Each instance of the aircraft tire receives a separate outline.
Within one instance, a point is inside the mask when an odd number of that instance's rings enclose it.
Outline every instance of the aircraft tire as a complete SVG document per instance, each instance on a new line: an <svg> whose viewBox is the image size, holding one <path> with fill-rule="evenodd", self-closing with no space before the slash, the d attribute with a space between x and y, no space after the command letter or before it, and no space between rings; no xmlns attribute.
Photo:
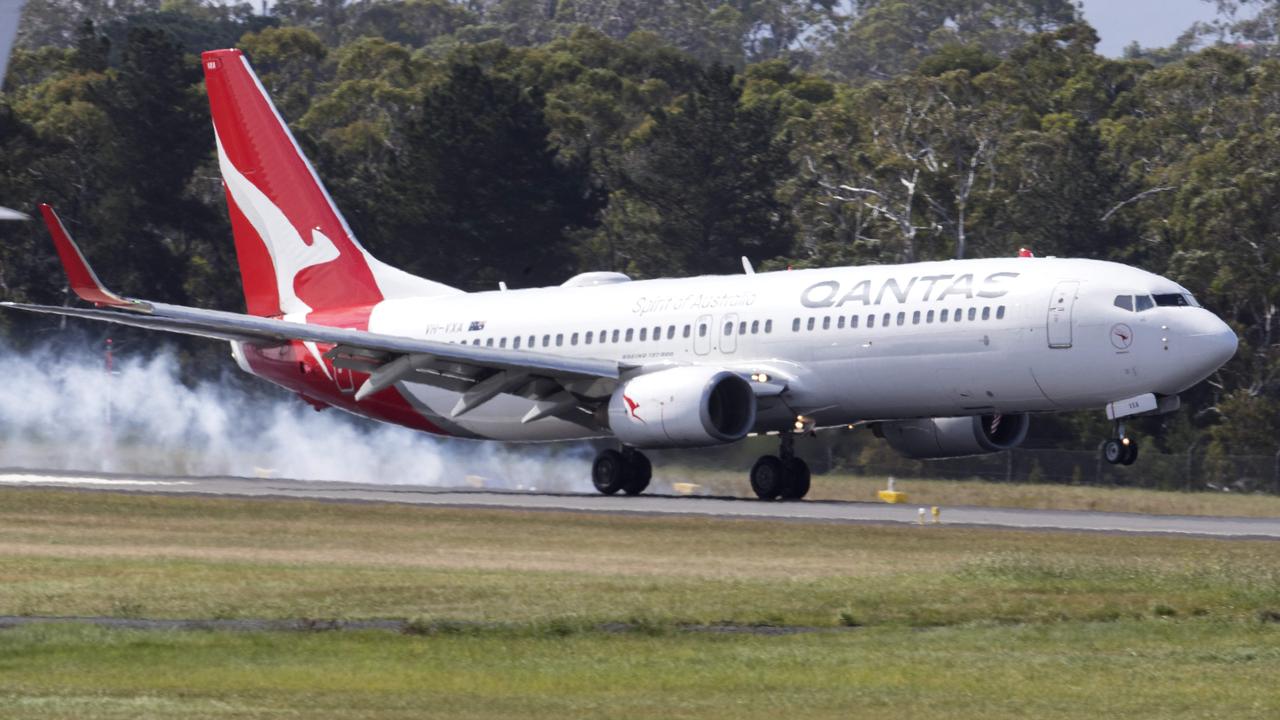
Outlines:
<svg viewBox="0 0 1280 720"><path fill-rule="evenodd" d="M750 472L750 479L752 490L760 500L774 500L781 496L786 485L786 469L782 460L776 456L766 455L757 460Z"/></svg>
<svg viewBox="0 0 1280 720"><path fill-rule="evenodd" d="M612 495L624 488L627 464L623 455L618 450L607 449L600 452L594 460L592 470L592 480L596 489L603 494Z"/></svg>
<svg viewBox="0 0 1280 720"><path fill-rule="evenodd" d="M622 454L625 464L624 475L625 481L621 489L628 495L639 495L649 486L652 475L652 466L650 461L643 453L636 451L627 451Z"/></svg>
<svg viewBox="0 0 1280 720"><path fill-rule="evenodd" d="M1104 460L1108 463L1114 465L1119 464L1124 457L1125 451L1119 440L1115 438L1111 438L1104 442L1102 448L1102 455Z"/></svg>
<svg viewBox="0 0 1280 720"><path fill-rule="evenodd" d="M781 494L781 499L792 500L798 500L804 498L810 490L811 484L811 474L809 466L802 458L793 457L782 461L785 480Z"/></svg>
<svg viewBox="0 0 1280 720"><path fill-rule="evenodd" d="M1134 464L1138 456L1138 445L1131 437L1128 444L1124 446L1124 454L1120 461L1121 464L1127 466Z"/></svg>

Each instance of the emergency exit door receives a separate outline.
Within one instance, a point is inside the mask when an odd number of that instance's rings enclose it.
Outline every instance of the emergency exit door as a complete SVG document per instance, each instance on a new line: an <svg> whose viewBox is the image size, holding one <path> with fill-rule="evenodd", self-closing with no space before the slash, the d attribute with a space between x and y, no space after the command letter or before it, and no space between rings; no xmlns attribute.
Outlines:
<svg viewBox="0 0 1280 720"><path fill-rule="evenodd" d="M1072 341L1073 310L1079 284L1079 281L1065 281L1057 284L1050 299L1047 320L1047 329L1048 347L1053 348L1071 348Z"/></svg>

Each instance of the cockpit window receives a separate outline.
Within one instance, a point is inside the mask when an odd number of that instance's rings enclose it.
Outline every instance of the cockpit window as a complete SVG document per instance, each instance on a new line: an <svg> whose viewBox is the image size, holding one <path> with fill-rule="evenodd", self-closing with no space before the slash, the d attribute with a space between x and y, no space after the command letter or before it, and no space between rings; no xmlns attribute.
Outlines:
<svg viewBox="0 0 1280 720"><path fill-rule="evenodd" d="M1188 300L1189 296L1178 293L1170 293L1168 294L1156 294L1154 297L1156 305L1163 307L1171 307L1190 306L1191 304Z"/></svg>
<svg viewBox="0 0 1280 720"><path fill-rule="evenodd" d="M1129 311L1133 311L1133 297L1130 295L1120 295L1115 298L1114 305L1119 308Z"/></svg>
<svg viewBox="0 0 1280 720"><path fill-rule="evenodd" d="M1152 298L1146 295L1140 295L1135 297L1135 312L1141 312L1150 309L1154 306Z"/></svg>

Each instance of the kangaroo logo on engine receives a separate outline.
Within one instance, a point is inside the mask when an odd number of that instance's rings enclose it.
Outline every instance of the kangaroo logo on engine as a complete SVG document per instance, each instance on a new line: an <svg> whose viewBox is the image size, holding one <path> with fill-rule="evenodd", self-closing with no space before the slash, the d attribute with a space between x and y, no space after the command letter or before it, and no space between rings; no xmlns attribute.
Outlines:
<svg viewBox="0 0 1280 720"><path fill-rule="evenodd" d="M628 408L628 413L633 419L642 423L647 424L643 419L639 417L635 410L641 405L628 396L624 394L623 398Z"/></svg>

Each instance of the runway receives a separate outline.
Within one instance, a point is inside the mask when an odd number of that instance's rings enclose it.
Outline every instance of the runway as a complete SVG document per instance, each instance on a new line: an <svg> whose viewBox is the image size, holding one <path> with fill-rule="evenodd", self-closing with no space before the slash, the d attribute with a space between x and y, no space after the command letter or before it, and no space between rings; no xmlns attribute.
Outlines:
<svg viewBox="0 0 1280 720"><path fill-rule="evenodd" d="M762 519L815 522L917 525L920 509L914 505L827 501L763 502L747 499L661 495L607 496L592 494L547 494L400 485L381 485L235 477L193 477L171 478L96 474L74 474L0 470L0 487L63 487L87 490L209 496L299 498L354 502L387 502L431 506L602 513L631 515L702 516L737 519ZM1280 539L1280 518L1251 518L1153 515L1081 511L1037 510L961 506L940 508L941 525L1016 529L1186 535L1228 538Z"/></svg>

